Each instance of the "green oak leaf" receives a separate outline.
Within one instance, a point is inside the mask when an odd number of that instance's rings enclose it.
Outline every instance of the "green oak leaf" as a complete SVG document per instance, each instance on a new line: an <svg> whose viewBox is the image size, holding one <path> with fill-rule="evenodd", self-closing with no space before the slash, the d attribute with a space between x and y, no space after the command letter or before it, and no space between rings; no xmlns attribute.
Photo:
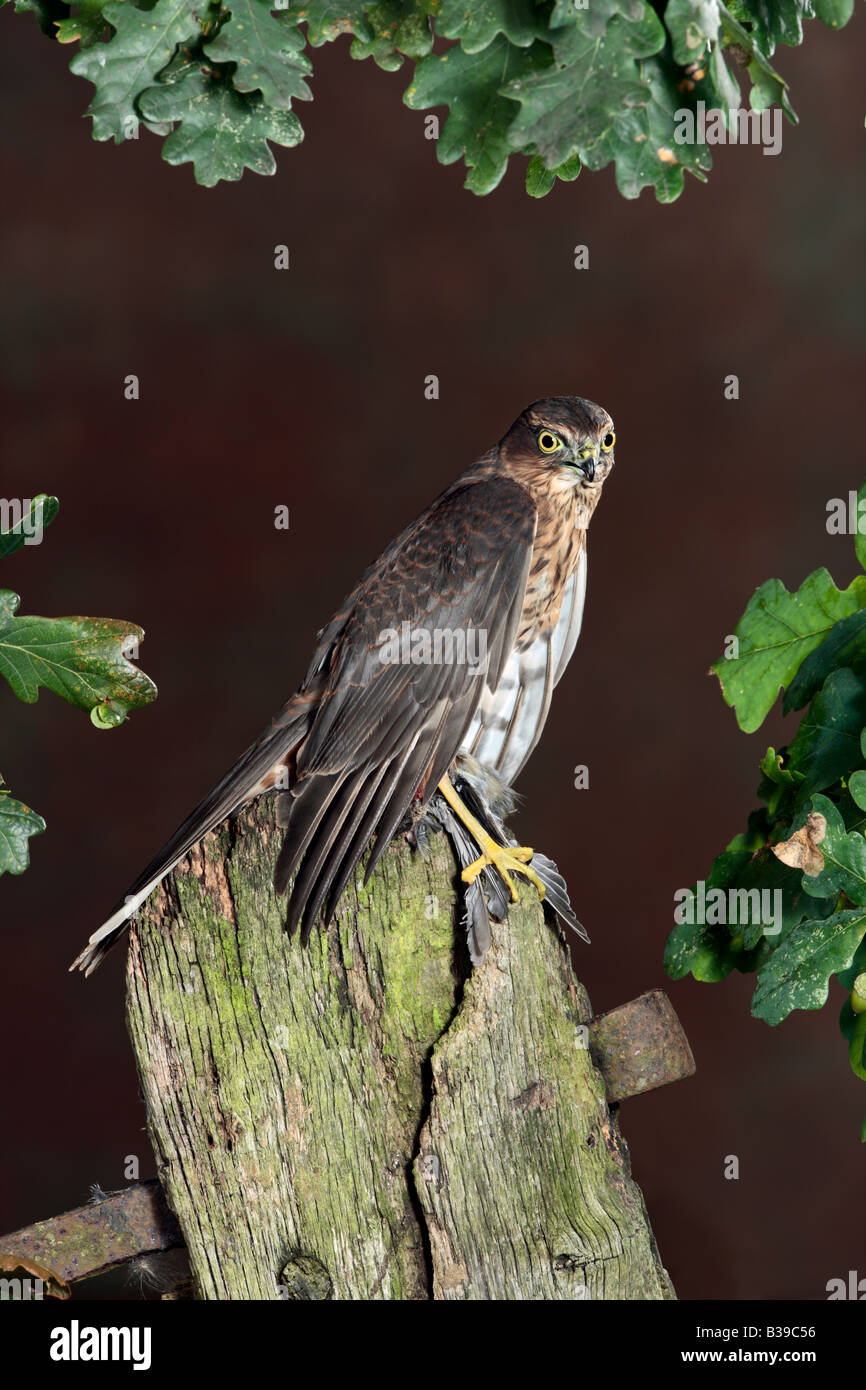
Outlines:
<svg viewBox="0 0 866 1390"><path fill-rule="evenodd" d="M469 170L464 186L478 193L488 193L496 187L504 174L511 151L508 128L518 110L513 100L502 94L502 88L521 73L521 80L550 62L550 48L538 42L527 49L517 49L500 35L480 53L468 54L456 45L441 55L432 54L418 63L412 84L404 95L404 101L412 110L446 104L451 108L437 142L437 159L443 164L451 164L463 156Z"/></svg>
<svg viewBox="0 0 866 1390"><path fill-rule="evenodd" d="M850 1001L846 1000L840 1014L840 1028L849 1045L849 1062L852 1069L859 1079L866 1080L866 1013L855 1013L851 1006Z"/></svg>
<svg viewBox="0 0 866 1390"><path fill-rule="evenodd" d="M371 40L356 34L349 52L354 59L362 60L370 56L382 70L395 71L401 67L405 55L418 61L432 51L433 34L428 16L429 6L420 0L382 0L382 3L368 6L366 13L367 22L372 30Z"/></svg>
<svg viewBox="0 0 866 1390"><path fill-rule="evenodd" d="M727 924L701 921L681 921L676 923L667 940L664 957L664 967L670 978L679 979L690 973L701 982L716 982L723 979L735 969L746 971L753 970L764 945L745 953ZM741 874L752 858L751 849L728 847L714 862L706 880L706 891L720 888L726 891L729 886L738 886ZM689 906L688 902L682 904L682 915L687 915ZM693 907L689 915L698 917ZM695 892L692 888L692 903Z"/></svg>
<svg viewBox="0 0 866 1390"><path fill-rule="evenodd" d="M590 6L592 0L556 0L548 22L548 28L552 30L571 23L574 18L576 11L587 10Z"/></svg>
<svg viewBox="0 0 866 1390"><path fill-rule="evenodd" d="M853 15L854 0L812 0L814 12L817 18L829 28L840 28L845 26Z"/></svg>
<svg viewBox="0 0 866 1390"><path fill-rule="evenodd" d="M717 0L668 0L664 13L664 22L670 36L674 61L684 67L704 57L710 45L715 43L719 32L720 18Z"/></svg>
<svg viewBox="0 0 866 1390"><path fill-rule="evenodd" d="M566 182L572 182L579 176L581 169L580 159L577 155L573 155L561 165L557 165L552 171L547 171L553 173L557 179Z"/></svg>
<svg viewBox="0 0 866 1390"><path fill-rule="evenodd" d="M843 988L850 992L853 988L855 981L866 969L866 938L864 938L855 954L850 966L845 970L838 972L838 979Z"/></svg>
<svg viewBox="0 0 866 1390"><path fill-rule="evenodd" d="M160 0L151 10L145 11L121 0L114 0L104 7L104 16L116 31L107 44L97 44L76 55L70 65L71 71L93 82L96 91L87 113L93 117L93 138L101 141L113 138L118 144L131 137L138 128L137 98L156 80L157 75L170 61L178 45L190 42L200 36L199 14L201 7L196 0Z"/></svg>
<svg viewBox="0 0 866 1390"><path fill-rule="evenodd" d="M838 590L826 569L820 569L809 576L796 593L789 593L779 579L769 580L754 593L735 631L740 646L738 655L729 659L720 657L710 669L718 676L726 704L734 707L739 726L746 732L754 732L761 724L778 696L780 688L788 686L803 661L827 637L835 623L866 605L866 576L858 576L846 590Z"/></svg>
<svg viewBox="0 0 866 1390"><path fill-rule="evenodd" d="M811 1010L822 1007L828 998L830 976L847 968L866 932L866 912L858 908L843 910L821 920L807 920L795 928L760 967L751 1006L751 1013L774 1027L794 1009Z"/></svg>
<svg viewBox="0 0 866 1390"><path fill-rule="evenodd" d="M857 494L857 529L855 535L855 553L862 568L866 569L866 532L861 532L859 528L859 520L862 515L866 515L866 481L860 487Z"/></svg>
<svg viewBox="0 0 866 1390"><path fill-rule="evenodd" d="M788 787L796 787L801 779L791 771L789 766L783 766L783 755L777 752L770 746L760 764L760 770L767 779L776 784Z"/></svg>
<svg viewBox="0 0 866 1390"><path fill-rule="evenodd" d="M787 762L787 750L778 753L770 746L760 764L762 778L757 794L767 805L768 812L774 823L783 816L790 822L803 779L802 774L793 772Z"/></svg>
<svg viewBox="0 0 866 1390"><path fill-rule="evenodd" d="M866 906L866 839L860 830L849 832L836 805L824 795L814 795L811 800L811 811L823 816L826 821L826 833L818 847L825 861L823 870L817 875L802 874L802 886L811 896L836 898L842 892L856 906Z"/></svg>
<svg viewBox="0 0 866 1390"><path fill-rule="evenodd" d="M520 111L508 135L513 147L531 148L552 168L577 154L585 167L596 170L615 160L618 186L625 196L635 197L642 186L658 177L663 194L670 197L682 174L672 173L679 160L673 149L673 119L669 128L662 113L673 108L673 93L662 93L661 80L653 82L653 68L644 76L638 62L659 52L665 44L665 31L653 10L641 0L619 9L612 0L598 0L589 10L576 12L571 24L550 32L555 62L534 73L514 80L504 89L520 103ZM657 108L651 120L648 108L653 101ZM662 142L656 138L663 127L666 139Z"/></svg>
<svg viewBox="0 0 866 1390"><path fill-rule="evenodd" d="M204 53L211 61L236 63L231 82L237 91L245 93L260 91L266 103L274 108L289 108L293 99L309 100L313 96L303 77L312 71L312 64L303 52L305 41L293 18L284 13L271 14L272 0L229 0L230 16L213 39L204 46Z"/></svg>
<svg viewBox="0 0 866 1390"><path fill-rule="evenodd" d="M20 598L9 590L0 590L0 674L7 680L16 696L27 704L36 701L40 686L51 690L79 709L91 710L109 700L125 710L141 707L156 698L156 685L122 654L145 635L141 629L125 621L76 617L52 618L16 616Z"/></svg>
<svg viewBox="0 0 866 1390"><path fill-rule="evenodd" d="M750 815L748 832L735 837L714 862L706 879L704 910L701 914L696 885L678 911L694 921L677 922L667 941L664 964L667 973L675 980L690 972L699 981L713 982L723 979L734 969L744 973L754 971L805 918L820 919L833 913L836 902L817 900L805 891L803 876L780 862L767 844L767 823L763 811ZM726 893L725 921L717 923L697 919L711 916L708 898L713 889L721 889Z"/></svg>
<svg viewBox="0 0 866 1390"><path fill-rule="evenodd" d="M59 510L59 502L56 497L39 493L30 503L27 514L8 530L0 530L0 558L5 558L14 553L25 544L38 544L45 529L55 518Z"/></svg>
<svg viewBox="0 0 866 1390"><path fill-rule="evenodd" d="M866 607L853 613L837 622L823 642L805 659L785 692L782 709L785 714L802 707L815 697L830 674L835 670L847 667L859 673L866 664Z"/></svg>
<svg viewBox="0 0 866 1390"><path fill-rule="evenodd" d="M866 835L866 815L851 796L846 786L838 791L833 790L833 798L849 833L857 831Z"/></svg>
<svg viewBox="0 0 866 1390"><path fill-rule="evenodd" d="M719 109L725 111L725 123L728 128L731 124L728 112L740 110L741 96L739 82L724 57L722 44L715 44L709 57L707 75L705 82L699 85L699 91L695 94L706 99L708 108Z"/></svg>
<svg viewBox="0 0 866 1390"><path fill-rule="evenodd" d="M528 47L541 33L537 8L531 0L465 0L443 0L437 19L437 31L445 37L459 40L465 52L471 54L486 48L501 33L513 44L519 47ZM551 27L563 21L551 18ZM569 19L573 11L573 4L569 11Z"/></svg>
<svg viewBox="0 0 866 1390"><path fill-rule="evenodd" d="M729 905L728 910L729 926L739 927L745 953L751 952L764 941L768 951L774 949L806 918L820 918L831 915L835 902L818 902L807 894L803 886L802 876L781 862L767 845L763 847L741 866L736 877L728 883Z"/></svg>
<svg viewBox="0 0 866 1390"><path fill-rule="evenodd" d="M838 780L846 776L859 760L861 731L866 723L866 686L849 668L843 668L832 672L806 712L788 751L787 769L803 778L799 794L806 796L829 787Z"/></svg>
<svg viewBox="0 0 866 1390"><path fill-rule="evenodd" d="M15 14L32 13L35 17L42 32L49 37L54 38L56 24L68 15L68 5L58 0L15 0L14 7Z"/></svg>
<svg viewBox="0 0 866 1390"><path fill-rule="evenodd" d="M860 809L866 810L866 771L858 770L850 776L848 783L848 787L852 797Z"/></svg>
<svg viewBox="0 0 866 1390"><path fill-rule="evenodd" d="M832 915L836 901L817 900L806 892L802 876L778 860L769 847L764 847L744 868L733 887L754 893L756 889L761 893L760 914L750 912L751 919L743 926L742 933L745 949L749 950L758 945L763 937L768 948L775 950L805 919L817 920ZM777 919L777 908L781 908L781 923ZM763 912L769 904L769 913ZM767 900L766 893L773 895Z"/></svg>
<svg viewBox="0 0 866 1390"><path fill-rule="evenodd" d="M557 179L566 182L574 181L579 175L581 168L579 157L576 155L553 169L548 169L541 157L536 155L531 158L527 167L525 183L526 190L529 195L537 198L545 196L553 187Z"/></svg>
<svg viewBox="0 0 866 1390"><path fill-rule="evenodd" d="M45 831L46 823L42 817L21 802L13 798L0 779L0 875L7 872L18 876L29 867L29 839Z"/></svg>
<svg viewBox="0 0 866 1390"><path fill-rule="evenodd" d="M291 6L292 17L306 23L308 40L314 48L334 40L342 33L353 34L366 42L372 42L374 35L372 28L364 15L369 6L369 0L316 0L309 0L305 3Z"/></svg>
<svg viewBox="0 0 866 1390"><path fill-rule="evenodd" d="M421 64L433 61L434 30L465 58L488 54L498 43L504 60L496 82L492 68L466 71L466 91L426 66L406 95L409 106L426 86L444 93L427 103L451 107L448 132L438 151L443 164L465 155L469 171L465 186L483 195L500 181L509 153L518 151L530 160L525 187L531 197L545 196L557 179L575 178L582 164L594 171L614 162L618 188L629 199L651 185L662 203L680 196L686 169L702 180L711 158L703 142L673 139L684 131L674 116L700 101L726 112L739 108L740 92L733 64L749 71L751 108L759 113L777 101L795 123L786 83L768 61L777 43L800 43L804 18L815 11L832 28L849 20L854 0L728 0L605 0L334 0L291 0L276 13L268 0L118 0L84 0L74 8L57 0L13 0L16 12L34 12L43 30L64 43L81 43L71 69L95 84L90 109L95 139L121 141L135 136L149 91L178 81L178 59L195 61L207 82L232 85L239 95L262 93L265 106L279 112L309 95L304 78L309 71L296 26L305 25L307 41L315 47L347 34L352 37L351 54L393 71L408 57ZM221 131L209 141L202 112L186 114L187 131L172 140L171 121L144 117L146 127L171 139L170 163L194 162L201 183L218 182L222 167L274 172L266 141L298 144L300 128L277 125L264 135L261 108L236 106L208 88L206 102ZM514 59L515 50L534 56L526 65ZM204 67L203 58L220 66L214 72ZM235 157L219 155L232 142ZM101 43L109 24L114 32Z"/></svg>
<svg viewBox="0 0 866 1390"><path fill-rule="evenodd" d="M276 162L267 141L292 147L303 139L303 131L294 112L270 108L258 93L246 95L237 92L225 78L205 76L197 68L177 81L150 88L140 99L140 108L145 118L157 122L181 122L164 143L163 158L170 164L193 162L196 182L209 188L221 180L238 181L246 168L263 175L275 173Z"/></svg>
<svg viewBox="0 0 866 1390"><path fill-rule="evenodd" d="M80 42L82 49L88 48L100 39L108 28L103 14L104 0L81 0L73 17L63 19L56 22L56 35L58 43Z"/></svg>
<svg viewBox="0 0 866 1390"><path fill-rule="evenodd" d="M838 973L839 983L850 993L842 1008L840 1018L840 1028L849 1045L849 1061L853 1071L861 1079L866 1080L866 1011L855 1011L852 1005L852 993L855 989L862 999L866 994L866 939L861 942L849 968Z"/></svg>
<svg viewBox="0 0 866 1390"><path fill-rule="evenodd" d="M851 796L860 809L866 811L866 770L857 770L848 777L848 789ZM861 731L860 745L862 758L866 762L866 729Z"/></svg>
<svg viewBox="0 0 866 1390"><path fill-rule="evenodd" d="M675 89L672 70L662 58L652 58L638 65L641 76L648 82L649 98L646 107L638 112L640 124L636 126L632 142L616 159L616 180L620 193L629 198L637 197L645 186L654 187L658 202L673 202L683 191L685 168L701 181L706 179L705 171L711 167L711 157L705 144L701 142L679 144L675 140L676 113L681 107L681 99Z"/></svg>
<svg viewBox="0 0 866 1390"><path fill-rule="evenodd" d="M716 40L702 57L688 59L685 69L671 65L668 52L664 56L668 60L671 88L681 111L693 109L698 101L704 101L706 110L722 110L725 126L731 128L730 111L739 112L741 105L741 94L738 80L725 58L724 44ZM675 37L670 31L668 6L665 16L672 44Z"/></svg>
<svg viewBox="0 0 866 1390"><path fill-rule="evenodd" d="M753 84L750 103L754 110L763 110L776 100L792 124L798 124L798 118L790 102L787 83L773 68L754 37L719 0L719 11L724 46L742 55L748 60L748 72Z"/></svg>
<svg viewBox="0 0 866 1390"><path fill-rule="evenodd" d="M730 10L734 17L744 24L748 24L751 37L767 59L771 57L777 44L798 45L803 41L803 20L812 16L812 0L730 0Z"/></svg>
<svg viewBox="0 0 866 1390"><path fill-rule="evenodd" d="M780 80L774 72L767 70L756 56L748 65L748 73L752 83L749 95L749 105L752 110L759 112L767 110L775 104L782 104L782 94L780 90Z"/></svg>

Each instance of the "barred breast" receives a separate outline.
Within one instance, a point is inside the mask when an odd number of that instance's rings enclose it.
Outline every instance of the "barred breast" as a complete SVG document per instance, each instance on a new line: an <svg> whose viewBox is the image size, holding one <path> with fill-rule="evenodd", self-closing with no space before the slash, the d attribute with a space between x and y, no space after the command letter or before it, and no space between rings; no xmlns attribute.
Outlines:
<svg viewBox="0 0 866 1390"><path fill-rule="evenodd" d="M483 695L459 751L471 755L510 786L522 769L541 736L548 712L553 689L560 679L572 655L581 630L586 588L586 549L582 546L576 564L564 586L556 623L528 642L514 646L495 691L486 686Z"/></svg>

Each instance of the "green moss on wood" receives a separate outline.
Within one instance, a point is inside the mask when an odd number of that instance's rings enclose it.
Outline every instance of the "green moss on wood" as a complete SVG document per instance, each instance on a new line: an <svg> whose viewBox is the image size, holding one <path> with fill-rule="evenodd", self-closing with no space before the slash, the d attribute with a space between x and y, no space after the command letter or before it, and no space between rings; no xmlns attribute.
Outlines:
<svg viewBox="0 0 866 1390"><path fill-rule="evenodd" d="M183 1230L203 1298L300 1298L665 1297L671 1294L599 1075L579 1043L578 1022L589 1017L589 1001L571 973L563 948L527 895L495 937L485 966L471 974L451 890L456 867L440 836L427 862L400 840L388 849L366 888L358 873L329 932L315 931L306 952L283 931L284 900L276 900L270 881L279 842L267 798L206 840L152 898L131 937L128 976L128 1018L162 1182Z"/></svg>

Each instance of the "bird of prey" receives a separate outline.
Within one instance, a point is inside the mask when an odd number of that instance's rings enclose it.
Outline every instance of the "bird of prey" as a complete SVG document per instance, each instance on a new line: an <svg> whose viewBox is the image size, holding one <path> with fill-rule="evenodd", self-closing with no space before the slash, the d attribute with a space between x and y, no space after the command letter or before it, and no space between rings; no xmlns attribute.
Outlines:
<svg viewBox="0 0 866 1390"><path fill-rule="evenodd" d="M286 832L275 866L275 890L289 894L285 927L307 941L318 913L327 926L353 870L372 841L367 877L400 827L420 829L430 815L452 833L467 890L467 922L473 960L482 959L486 946L482 881L495 917L517 898L513 875L525 876L561 917L581 932L554 864L511 840L501 822L513 803L509 789L541 737L553 691L574 651L580 631L585 597L587 529L614 461L615 428L608 412L585 398L560 396L539 400L524 410L499 443L476 461L383 551L323 630L304 681L263 732L161 849L70 967L92 973L153 889L210 829L262 793L282 788L279 819Z"/></svg>

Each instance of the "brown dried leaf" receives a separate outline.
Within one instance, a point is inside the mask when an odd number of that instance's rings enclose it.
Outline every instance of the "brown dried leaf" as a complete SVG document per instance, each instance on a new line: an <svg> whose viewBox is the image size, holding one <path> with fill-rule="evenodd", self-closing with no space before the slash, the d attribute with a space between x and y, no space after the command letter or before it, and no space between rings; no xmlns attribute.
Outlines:
<svg viewBox="0 0 866 1390"><path fill-rule="evenodd" d="M811 813L807 819L806 824L787 840L771 847L777 858L786 865L801 870L809 876L815 876L823 871L825 864L824 857L817 847L823 840L826 834L827 825L825 817L818 813Z"/></svg>

